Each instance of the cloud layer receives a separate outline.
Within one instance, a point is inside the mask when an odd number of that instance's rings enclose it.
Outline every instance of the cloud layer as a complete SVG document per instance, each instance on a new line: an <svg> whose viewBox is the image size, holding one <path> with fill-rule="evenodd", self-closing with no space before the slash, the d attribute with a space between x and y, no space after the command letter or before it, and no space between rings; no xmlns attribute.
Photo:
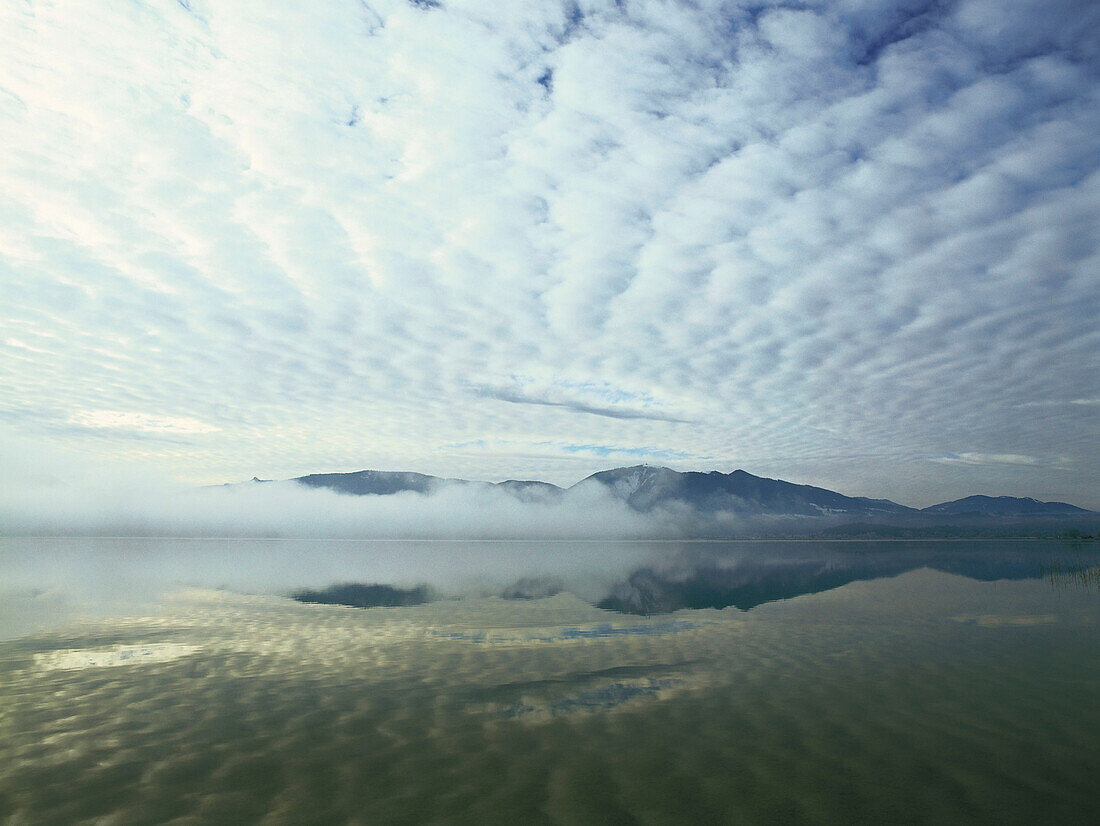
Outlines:
<svg viewBox="0 0 1100 826"><path fill-rule="evenodd" d="M1093 2L848 2L786 4L627 2L352 2L233 4L155 1L9 4L0 13L0 385L0 436L9 452L40 444L85 461L111 457L180 479L205 482L373 467L488 479L520 474L565 483L652 448L655 460L680 467L737 468L920 505L976 492L1030 495L1100 508L1098 420L1100 150L1100 11Z"/></svg>
<svg viewBox="0 0 1100 826"><path fill-rule="evenodd" d="M50 533L109 536L158 535L189 537L256 537L414 539L447 539L580 538L606 539L678 536L680 527L673 513L639 514L600 485L583 485L557 498L518 497L494 487L445 486L429 495L407 492L383 496L354 496L288 482L235 485L196 489L144 484L100 486L26 485L17 492L9 492L0 503L0 524L10 536Z"/></svg>

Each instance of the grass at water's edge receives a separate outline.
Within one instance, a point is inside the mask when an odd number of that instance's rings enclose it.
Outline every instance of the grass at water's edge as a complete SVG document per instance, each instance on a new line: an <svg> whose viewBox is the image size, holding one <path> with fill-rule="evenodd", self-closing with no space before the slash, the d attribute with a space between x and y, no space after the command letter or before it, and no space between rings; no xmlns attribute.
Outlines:
<svg viewBox="0 0 1100 826"><path fill-rule="evenodd" d="M1078 563L1069 562L1064 560L1054 560L1047 564L1042 566L1042 576L1055 588L1061 588L1076 587L1100 590L1100 565L1090 564L1082 560Z"/></svg>

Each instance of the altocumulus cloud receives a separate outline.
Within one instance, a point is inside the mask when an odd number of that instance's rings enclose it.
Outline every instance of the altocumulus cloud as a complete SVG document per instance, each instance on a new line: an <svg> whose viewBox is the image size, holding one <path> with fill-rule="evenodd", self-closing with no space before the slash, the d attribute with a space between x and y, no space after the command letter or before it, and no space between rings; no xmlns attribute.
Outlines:
<svg viewBox="0 0 1100 826"><path fill-rule="evenodd" d="M1035 465L1038 461L1035 457L1016 454L985 454L968 452L939 457L933 457L929 460L946 464L977 465Z"/></svg>
<svg viewBox="0 0 1100 826"><path fill-rule="evenodd" d="M69 420L70 423L90 428L115 429L131 429L142 432L161 433L196 434L212 432L218 428L189 417L170 417L102 410L86 411L75 411Z"/></svg>
<svg viewBox="0 0 1100 826"><path fill-rule="evenodd" d="M40 442L85 458L110 455L197 482L378 466L481 478L533 476L568 484L598 467L598 446L657 446L668 455L717 458L710 463L922 504L972 492L1027 494L1097 506L1096 396L1100 189L1100 7L1089 1L731 3L322 0L316 3L76 2L58 5L30 0L0 9L0 420L7 445ZM1028 456L1036 461L968 461L965 456ZM592 453L545 450L550 444L595 446ZM477 445L484 437L514 446L504 454Z"/></svg>

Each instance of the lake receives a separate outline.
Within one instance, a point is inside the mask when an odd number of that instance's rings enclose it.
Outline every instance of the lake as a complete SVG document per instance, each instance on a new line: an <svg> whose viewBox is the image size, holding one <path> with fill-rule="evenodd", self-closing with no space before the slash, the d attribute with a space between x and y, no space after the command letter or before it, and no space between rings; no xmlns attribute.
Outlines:
<svg viewBox="0 0 1100 826"><path fill-rule="evenodd" d="M0 538L0 822L15 824L588 823L1008 823L1100 823L1100 591L1095 574L1100 548L1054 542L424 542ZM361 608L298 602L288 594L352 581L422 589L432 601L410 606Z"/></svg>

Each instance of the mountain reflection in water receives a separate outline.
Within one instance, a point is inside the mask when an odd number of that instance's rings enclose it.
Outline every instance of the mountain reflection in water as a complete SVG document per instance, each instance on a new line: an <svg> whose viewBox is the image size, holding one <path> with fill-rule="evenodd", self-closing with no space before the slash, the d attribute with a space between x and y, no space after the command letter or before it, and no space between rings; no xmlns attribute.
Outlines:
<svg viewBox="0 0 1100 826"><path fill-rule="evenodd" d="M707 542L659 543L646 555L647 561L610 585L605 594L594 601L597 607L628 614L647 615L670 613L677 610L734 607L745 611L766 603L834 589L852 582L898 576L908 571L926 568L982 581L1048 579L1054 584L1095 582L1100 558L1099 545L1024 540L1011 542L969 541ZM335 583L325 588L297 590L290 595L297 601L347 605L353 607L390 607L416 604L430 600L434 593L425 585L403 588L377 583ZM552 596L568 588L558 577L526 575L498 592L503 599L529 599ZM446 597L446 592L435 592L435 599Z"/></svg>
<svg viewBox="0 0 1100 826"><path fill-rule="evenodd" d="M1094 824L1100 821L1100 750L1100 591L1083 587L1053 587L1043 570L1088 570L1096 551L1048 543L653 543L612 548L550 543L475 545L88 542L17 546L4 540L0 607L8 617L41 601L56 607L71 590L75 612L102 590L99 615L52 616L0 643L0 822L145 824L565 823L883 823ZM397 607L360 608L294 601L283 594L336 582L388 583L405 592L421 583L440 599ZM608 595L645 585L671 616L626 616L594 605ZM677 607L706 588L704 598L749 610ZM345 591L358 599L398 599L395 591L366 587ZM488 559L472 583L454 574ZM563 590L535 598L544 581L560 582ZM109 590L121 569L128 576L126 593Z"/></svg>
<svg viewBox="0 0 1100 826"><path fill-rule="evenodd" d="M1078 546L1077 550L1062 543L1036 542L914 542L758 543L747 548L741 543L692 543L679 546L674 554L659 563L638 568L596 603L599 607L634 614L661 614L685 608L738 608L745 611L765 603L828 590L856 581L892 577L923 567L982 581L1038 579L1057 569L1066 581L1087 581L1100 558L1100 547Z"/></svg>

